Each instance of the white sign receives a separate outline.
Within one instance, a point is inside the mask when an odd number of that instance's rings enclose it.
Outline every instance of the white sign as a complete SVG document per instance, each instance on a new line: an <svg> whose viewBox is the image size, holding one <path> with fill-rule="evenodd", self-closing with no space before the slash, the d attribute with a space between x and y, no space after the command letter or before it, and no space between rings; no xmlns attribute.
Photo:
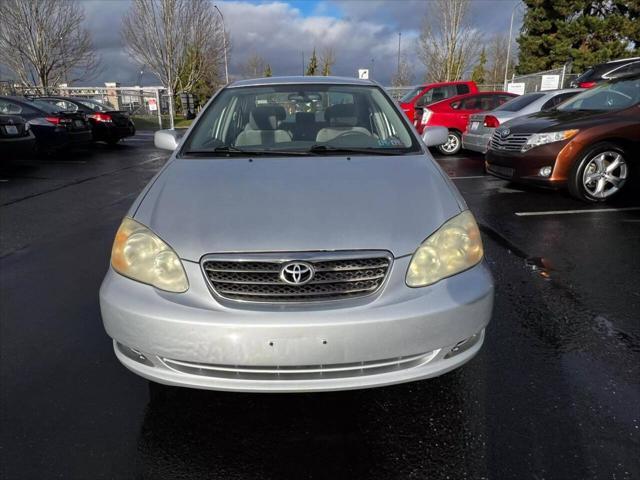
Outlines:
<svg viewBox="0 0 640 480"><path fill-rule="evenodd" d="M157 104L156 99L152 98L149 98L148 101L148 106L150 111L156 111L157 109Z"/></svg>
<svg viewBox="0 0 640 480"><path fill-rule="evenodd" d="M508 92L516 94L521 95L525 93L525 83L508 83L507 88Z"/></svg>
<svg viewBox="0 0 640 480"><path fill-rule="evenodd" d="M559 88L560 75L543 75L542 78L540 91L552 90L555 90Z"/></svg>
<svg viewBox="0 0 640 480"><path fill-rule="evenodd" d="M358 72L358 78L361 79L369 79L369 70L367 69L359 69Z"/></svg>

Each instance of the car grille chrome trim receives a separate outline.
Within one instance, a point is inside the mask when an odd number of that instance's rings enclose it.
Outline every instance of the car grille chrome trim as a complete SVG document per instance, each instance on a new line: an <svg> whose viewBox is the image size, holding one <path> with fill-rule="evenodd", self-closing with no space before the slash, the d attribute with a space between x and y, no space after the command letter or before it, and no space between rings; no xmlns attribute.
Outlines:
<svg viewBox="0 0 640 480"><path fill-rule="evenodd" d="M216 378L223 378L253 380L279 380L330 379L362 376L385 373L410 368L428 363L438 355L440 348L429 352L387 359L349 363L321 365L291 366L247 366L208 364L184 361L161 357L161 360L167 368L181 373Z"/></svg>
<svg viewBox="0 0 640 480"><path fill-rule="evenodd" d="M262 303L297 303L329 301L356 298L372 294L378 291L384 283L393 261L392 255L386 251L350 251L346 252L312 252L265 254L230 254L206 255L200 264L205 277L214 294L226 300ZM308 283L297 285L285 282L281 277L281 270L285 264L295 261L305 262L313 266L314 276Z"/></svg>
<svg viewBox="0 0 640 480"><path fill-rule="evenodd" d="M531 134L511 134L506 137L501 137L499 129L492 134L490 145L492 150L512 151L519 152L531 136Z"/></svg>

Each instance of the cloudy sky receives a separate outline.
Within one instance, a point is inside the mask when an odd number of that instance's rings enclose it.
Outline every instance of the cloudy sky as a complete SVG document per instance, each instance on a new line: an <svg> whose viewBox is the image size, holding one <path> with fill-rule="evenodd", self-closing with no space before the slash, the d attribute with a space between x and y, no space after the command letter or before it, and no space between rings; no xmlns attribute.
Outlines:
<svg viewBox="0 0 640 480"><path fill-rule="evenodd" d="M224 15L233 46L230 55L230 74L238 77L243 63L253 54L259 55L270 64L275 75L301 74L303 54L308 59L314 47L319 51L326 47L332 47L336 53L336 62L332 74L355 77L357 68L369 68L373 78L385 84L389 83L397 62L398 31L402 33L402 49L409 58L415 57L415 43L429 0L303 0L281 1L236 1L217 1ZM84 6L88 27L94 36L94 44L103 66L101 74L84 83L101 85L104 81L117 81L124 85L137 85L140 67L129 58L120 37L121 18L129 10L129 0L76 0ZM471 23L489 36L496 33L508 33L511 12L519 0L472 0ZM143 74L142 81L144 85L159 84L151 74ZM420 81L423 70L416 60L414 82ZM513 30L519 28L519 14Z"/></svg>

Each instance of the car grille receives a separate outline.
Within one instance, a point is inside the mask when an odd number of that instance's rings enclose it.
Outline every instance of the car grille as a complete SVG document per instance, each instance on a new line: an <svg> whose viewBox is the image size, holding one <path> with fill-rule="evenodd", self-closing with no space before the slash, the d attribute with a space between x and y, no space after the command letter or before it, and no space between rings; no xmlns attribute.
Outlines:
<svg viewBox="0 0 640 480"><path fill-rule="evenodd" d="M514 174L514 169L509 167L505 167L497 165L491 164L487 164L487 170L488 172L500 177L511 178Z"/></svg>
<svg viewBox="0 0 640 480"><path fill-rule="evenodd" d="M259 259L260 255L253 255L248 259L239 257L232 259L225 256L204 259L202 267L211 287L218 296L226 299L240 301L277 303L326 301L360 297L374 293L382 286L391 265L391 255L387 252L376 252L372 254L333 254L292 254L276 259L267 254L265 259ZM306 262L313 267L315 274L310 282L300 285L289 284L280 278L281 268L293 261Z"/></svg>
<svg viewBox="0 0 640 480"><path fill-rule="evenodd" d="M531 135L529 134L512 134L506 137L500 136L500 131L496 130L492 136L490 144L492 150L510 151L519 152L526 143Z"/></svg>
<svg viewBox="0 0 640 480"><path fill-rule="evenodd" d="M414 355L378 360L350 363L300 366L247 366L207 364L183 361L167 358L161 358L162 362L170 369L183 373L214 378L245 380L310 380L346 378L386 373L410 368L425 364L434 359L440 351L440 349Z"/></svg>

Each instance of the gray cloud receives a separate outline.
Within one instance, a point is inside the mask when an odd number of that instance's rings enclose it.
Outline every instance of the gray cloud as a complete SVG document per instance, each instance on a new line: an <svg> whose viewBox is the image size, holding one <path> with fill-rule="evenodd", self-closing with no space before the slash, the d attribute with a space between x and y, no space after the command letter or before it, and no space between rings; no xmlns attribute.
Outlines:
<svg viewBox="0 0 640 480"><path fill-rule="evenodd" d="M327 0L317 3L314 14L305 16L297 9L282 1L247 2L238 0L217 2L223 12L231 36L230 73L238 77L242 65L253 54L257 54L270 64L275 75L301 74L303 52L306 62L315 46L319 51L328 46L335 50L336 62L332 74L354 76L358 67L372 68L372 77L385 84L389 82L396 65L398 32L402 30L403 50L409 58L415 55L415 40L427 7L426 0ZM97 53L102 59L103 69L95 78L85 80L85 84L100 84L106 81L118 81L125 85L137 84L140 67L128 57L120 36L120 24L130 5L129 0L84 0L82 4L85 10L87 25L93 34ZM508 31L509 16L517 0L477 0L472 3L472 21L475 26L488 34ZM152 75L145 73L141 81L146 85L159 83ZM417 61L415 67L415 81L419 81L423 72Z"/></svg>

